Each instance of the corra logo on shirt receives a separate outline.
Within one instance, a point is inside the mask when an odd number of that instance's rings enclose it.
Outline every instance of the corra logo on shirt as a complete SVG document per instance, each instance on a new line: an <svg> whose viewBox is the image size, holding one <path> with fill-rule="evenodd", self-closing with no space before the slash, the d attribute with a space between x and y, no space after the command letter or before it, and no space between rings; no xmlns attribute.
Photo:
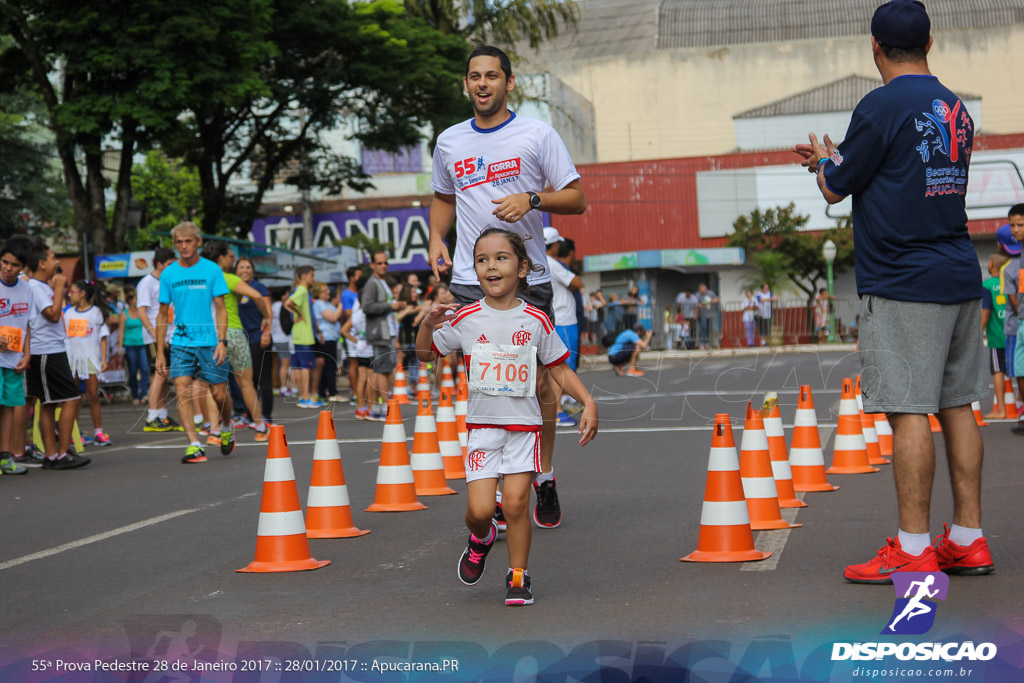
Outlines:
<svg viewBox="0 0 1024 683"><path fill-rule="evenodd" d="M521 172L521 158L517 157L488 164L485 170L483 156L475 159L468 159L454 163L455 174L460 190L464 191L474 186L491 183L496 186L517 180Z"/></svg>

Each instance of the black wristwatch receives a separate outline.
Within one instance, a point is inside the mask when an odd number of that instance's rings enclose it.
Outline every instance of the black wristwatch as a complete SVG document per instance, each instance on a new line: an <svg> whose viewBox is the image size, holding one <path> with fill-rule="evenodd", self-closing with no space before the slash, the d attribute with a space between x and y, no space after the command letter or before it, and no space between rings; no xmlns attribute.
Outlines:
<svg viewBox="0 0 1024 683"><path fill-rule="evenodd" d="M531 208L535 209L539 209L541 204L541 200L540 196L536 193L531 191L526 191L529 196L529 201Z"/></svg>
<svg viewBox="0 0 1024 683"><path fill-rule="evenodd" d="M219 339L218 342L218 344L224 344L226 347L226 339Z"/></svg>

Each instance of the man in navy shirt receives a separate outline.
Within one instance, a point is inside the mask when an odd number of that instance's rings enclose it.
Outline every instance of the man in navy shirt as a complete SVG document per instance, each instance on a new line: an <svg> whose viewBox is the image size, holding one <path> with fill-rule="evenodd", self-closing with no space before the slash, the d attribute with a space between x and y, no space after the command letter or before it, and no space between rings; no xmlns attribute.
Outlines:
<svg viewBox="0 0 1024 683"><path fill-rule="evenodd" d="M987 574L995 569L981 527L982 442L970 404L988 396L980 326L981 275L977 257L968 235L965 199L974 125L961 100L930 73L926 56L931 47L930 21L922 3L911 0L893 0L877 8L871 24L873 58L885 85L866 95L856 107L845 139L837 148L826 134L823 146L812 132L809 144L793 147L813 174L826 201L833 204L852 194L856 281L862 301L860 343L864 413L889 413L894 433L894 467L900 531L870 562L846 567L844 578L857 583L891 583L892 571L943 571L953 574ZM937 414L945 437L954 497L953 526L931 543L929 517L935 457L927 414Z"/></svg>

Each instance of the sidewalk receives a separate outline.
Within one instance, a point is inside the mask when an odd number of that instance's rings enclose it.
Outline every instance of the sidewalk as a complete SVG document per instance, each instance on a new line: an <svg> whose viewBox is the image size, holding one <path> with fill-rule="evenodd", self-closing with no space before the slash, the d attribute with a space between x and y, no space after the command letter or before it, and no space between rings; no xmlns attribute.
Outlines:
<svg viewBox="0 0 1024 683"><path fill-rule="evenodd" d="M774 355L780 353L853 353L856 349L856 345L852 343L841 343L839 344L812 344L769 346L725 348L702 350L651 350L642 352L642 359L647 360L654 358L661 360L705 358L711 357ZM602 353L585 355L582 357L595 360L608 357L606 352Z"/></svg>

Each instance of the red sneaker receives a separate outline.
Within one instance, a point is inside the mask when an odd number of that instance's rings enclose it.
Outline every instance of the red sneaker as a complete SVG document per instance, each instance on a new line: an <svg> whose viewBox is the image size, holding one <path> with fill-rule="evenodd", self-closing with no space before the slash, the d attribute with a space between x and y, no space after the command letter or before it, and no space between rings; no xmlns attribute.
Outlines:
<svg viewBox="0 0 1024 683"><path fill-rule="evenodd" d="M869 584L892 584L891 574L898 571L913 572L939 572L939 566L934 548L928 547L921 555L916 556L905 553L902 549L898 539L887 538L887 545L878 551L877 557L864 564L847 566L844 572L844 578L851 582Z"/></svg>
<svg viewBox="0 0 1024 683"><path fill-rule="evenodd" d="M982 575L994 572L994 566L986 539L983 537L976 540L966 547L949 540L950 531L944 523L944 534L936 538L933 544L939 567L945 573L955 575Z"/></svg>

